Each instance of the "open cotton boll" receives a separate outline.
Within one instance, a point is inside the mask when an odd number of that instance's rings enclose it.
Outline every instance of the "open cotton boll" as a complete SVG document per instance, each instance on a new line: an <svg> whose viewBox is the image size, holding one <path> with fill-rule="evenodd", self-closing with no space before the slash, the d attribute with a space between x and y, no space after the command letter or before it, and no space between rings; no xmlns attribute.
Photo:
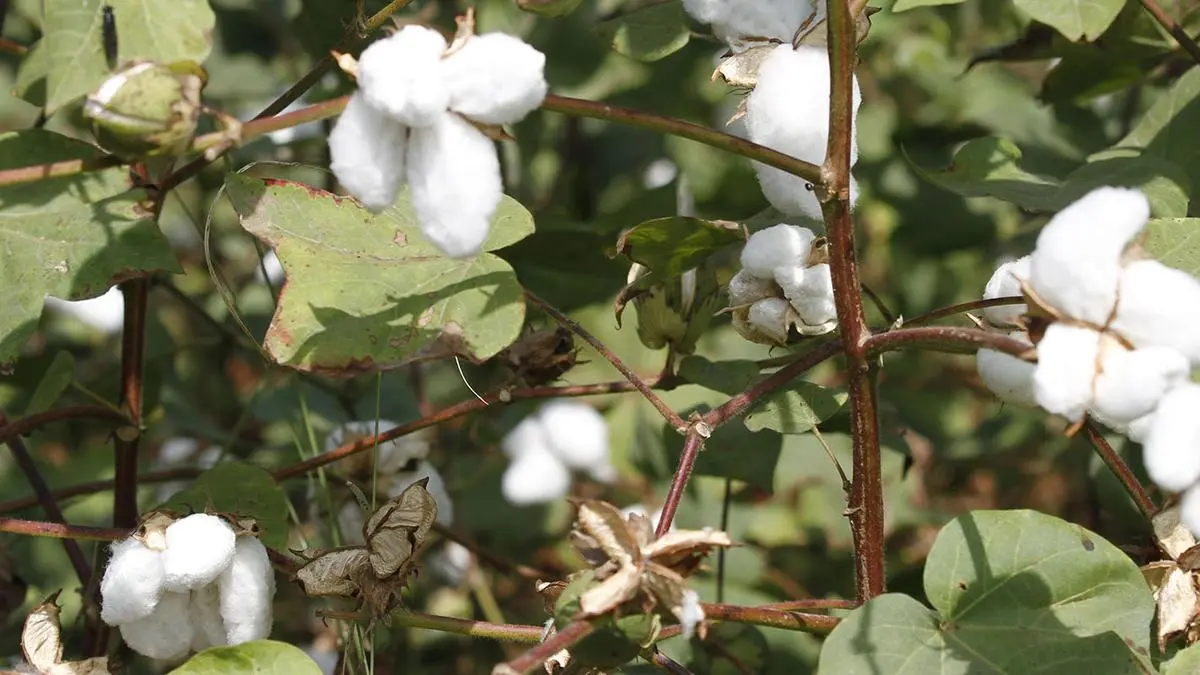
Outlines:
<svg viewBox="0 0 1200 675"><path fill-rule="evenodd" d="M788 301L782 298L772 297L756 302L750 307L747 318L747 323L758 332L780 345L786 344L794 312Z"/></svg>
<svg viewBox="0 0 1200 675"><path fill-rule="evenodd" d="M191 600L191 592L166 592L151 614L141 619L120 625L121 636L127 645L136 652L151 658L170 661L180 660L188 654L192 644L194 631L190 614Z"/></svg>
<svg viewBox="0 0 1200 675"><path fill-rule="evenodd" d="M1153 260L1141 260L1129 264L1121 275L1118 306L1111 328L1137 346L1160 346L1173 348L1182 354L1194 365L1200 365L1200 299L1200 281L1184 271L1169 267Z"/></svg>
<svg viewBox="0 0 1200 675"><path fill-rule="evenodd" d="M1072 421L1081 419L1092 402L1097 363L1096 358L1100 343L1101 335L1093 329L1059 323L1055 323L1048 327L1037 348L1038 362L1034 372L1034 390L1037 403L1048 412L1062 416Z"/></svg>
<svg viewBox="0 0 1200 675"><path fill-rule="evenodd" d="M541 419L535 414L526 417L513 428L503 439L501 443L501 449L508 458L514 460L528 452L537 451L545 453L550 452L548 440Z"/></svg>
<svg viewBox="0 0 1200 675"><path fill-rule="evenodd" d="M608 425L605 420L595 408L580 402L564 400L546 402L539 410L537 416L544 428L549 449L569 468L584 470L608 465L610 453Z"/></svg>
<svg viewBox="0 0 1200 675"><path fill-rule="evenodd" d="M221 614L219 589L216 585L211 584L191 592L189 612L192 621L193 631L191 649L198 652L212 647L228 645L224 621Z"/></svg>
<svg viewBox="0 0 1200 675"><path fill-rule="evenodd" d="M412 471L402 472L396 475L388 492L389 497L399 496L404 490L421 478L428 478L427 491L433 496L438 508L437 515L437 522L443 525L449 525L453 523L454 503L446 488L444 480L440 473L432 464L425 460L420 460Z"/></svg>
<svg viewBox="0 0 1200 675"><path fill-rule="evenodd" d="M1158 486L1171 491L1181 492L1200 480L1200 400L1200 385L1186 384L1171 391L1160 400L1144 442L1144 460L1148 475Z"/></svg>
<svg viewBox="0 0 1200 675"><path fill-rule="evenodd" d="M218 579L220 617L224 623L226 644L232 645L267 638L270 634L273 621L272 604L275 591L274 575L266 548L257 538L249 536L238 537L233 560Z"/></svg>
<svg viewBox="0 0 1200 675"><path fill-rule="evenodd" d="M977 370L986 387L1003 401L1020 405L1034 405L1036 402L1033 379L1035 364L1028 362L1005 353L987 349L980 349L977 354ZM1033 346L1023 331L1014 331L1009 336Z"/></svg>
<svg viewBox="0 0 1200 675"><path fill-rule="evenodd" d="M443 68L444 86L448 88L450 109L477 121L489 124L506 124L518 121L540 105L546 96L548 85L544 78L545 55L516 37L501 33L490 33L472 38L445 60Z"/></svg>
<svg viewBox="0 0 1200 675"><path fill-rule="evenodd" d="M453 258L466 258L479 253L487 237L491 218L502 197L499 163L493 142L459 116L446 112L430 127L414 130L410 139L407 177L411 188L412 205L423 233L444 254Z"/></svg>
<svg viewBox="0 0 1200 675"><path fill-rule="evenodd" d="M437 30L410 24L389 37L374 42L364 50L358 60L357 78L360 90L370 105L401 124L417 127L432 125L446 110L449 102L442 57L448 46L445 39Z"/></svg>
<svg viewBox="0 0 1200 675"><path fill-rule="evenodd" d="M124 318L124 294L114 285L103 294L94 298L71 301L49 296L45 297L45 304L51 311L71 317L93 329L109 335L117 333L122 329Z"/></svg>
<svg viewBox="0 0 1200 675"><path fill-rule="evenodd" d="M1006 262L999 266L985 287L983 299L987 300L1022 295L1021 282L1029 278L1031 267L1031 256L1024 256L1016 260ZM1025 304L1016 304L983 308L982 313L987 322L995 326L1019 326L1021 317L1028 310Z"/></svg>
<svg viewBox="0 0 1200 675"><path fill-rule="evenodd" d="M698 21L712 25L715 34L722 39L733 41L751 37L766 39L775 39L790 43L797 30L813 11L813 4L804 0L684 0L684 9Z"/></svg>
<svg viewBox="0 0 1200 675"><path fill-rule="evenodd" d="M1130 351L1107 335L1101 343L1101 371L1095 382L1093 408L1104 420L1123 426L1152 412L1165 393L1188 379L1190 369L1187 359L1172 349L1160 347L1148 347Z"/></svg>
<svg viewBox="0 0 1200 675"><path fill-rule="evenodd" d="M778 268L787 268L804 267L811 252L811 245L815 235L812 230L802 227L781 223L756 232L750 236L742 250L740 259L743 270L756 277L763 279L773 279Z"/></svg>
<svg viewBox="0 0 1200 675"><path fill-rule="evenodd" d="M164 573L164 588L169 591L182 591L196 589L213 582L228 566L233 558L235 547L235 534L232 528L225 520L210 514L198 513L187 516L172 523L166 529L166 549L162 554Z"/></svg>
<svg viewBox="0 0 1200 675"><path fill-rule="evenodd" d="M774 284L771 279L765 279L753 275L743 268L737 272L730 280L727 287L730 305L734 307L748 305L758 300L774 296L776 292Z"/></svg>
<svg viewBox="0 0 1200 675"><path fill-rule="evenodd" d="M143 618L151 614L163 595L164 573L161 552L147 548L137 539L131 537L115 542L111 547L112 555L100 584L101 600L101 618L108 625L118 625Z"/></svg>
<svg viewBox="0 0 1200 675"><path fill-rule="evenodd" d="M1057 213L1039 234L1035 251L1031 254L1029 284L1041 300L1060 312L1074 318L1098 325L1106 324L1115 304L1119 278L1122 272L1121 258L1126 245L1142 228L1149 217L1149 203L1140 191L1122 188L1102 187L1094 190Z"/></svg>
<svg viewBox="0 0 1200 675"><path fill-rule="evenodd" d="M349 100L329 135L330 168L342 186L368 208L377 211L392 205L405 178L405 152L407 129L373 108L365 101L361 93L355 93Z"/></svg>
<svg viewBox="0 0 1200 675"><path fill-rule="evenodd" d="M785 294L792 305L796 310L802 322L811 326L821 326L837 319L830 265L823 263L808 268L801 283L792 295Z"/></svg>
<svg viewBox="0 0 1200 675"><path fill-rule="evenodd" d="M528 449L511 462L502 477L502 493L506 500L515 505L529 505L549 502L565 497L570 488L571 482L570 472L562 462L548 450L534 446Z"/></svg>

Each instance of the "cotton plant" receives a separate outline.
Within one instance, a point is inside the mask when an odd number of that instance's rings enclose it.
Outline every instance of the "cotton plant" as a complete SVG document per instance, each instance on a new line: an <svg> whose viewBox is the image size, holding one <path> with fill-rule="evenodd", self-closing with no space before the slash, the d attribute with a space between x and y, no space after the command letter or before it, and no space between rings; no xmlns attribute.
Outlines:
<svg viewBox="0 0 1200 675"><path fill-rule="evenodd" d="M793 330L805 336L826 334L836 328L836 315L831 274L823 244L810 229L782 223L753 233L741 251L741 269L730 280L727 288L734 329L748 341L781 346L787 343Z"/></svg>
<svg viewBox="0 0 1200 675"><path fill-rule="evenodd" d="M402 186L409 185L412 206L425 237L447 256L461 259L477 255L487 237L490 221L503 195L498 153L490 136L498 126L517 122L541 104L549 88L543 76L545 55L517 38L500 32L474 36L472 20L461 21L459 34L451 44L434 29L411 24L369 46L352 67L359 84L330 135L331 169L341 184L368 208L377 211L393 205Z"/></svg>
<svg viewBox="0 0 1200 675"><path fill-rule="evenodd" d="M1135 241L1151 215L1149 203L1141 191L1103 186L1089 193L1055 215L1038 236L1036 248L1029 257L1001 267L988 286L985 296L1002 297L1020 288L1029 304L1019 308L995 308L984 315L990 324L1029 329L1035 336L1037 365L980 351L980 370L985 382L1000 395L1018 401L1029 396L1041 408L1079 424L1088 415L1144 445L1147 473L1162 489L1182 493L1182 522L1194 532L1200 532L1200 420L1200 386L1191 382L1190 373L1200 362L1200 297L1200 282L1190 274L1147 258Z"/></svg>
<svg viewBox="0 0 1200 675"><path fill-rule="evenodd" d="M571 470L583 472L599 482L610 482L616 479L616 471L610 460L609 430L604 419L592 406L567 400L555 400L544 403L535 414L524 418L503 440L501 446L510 463L502 478L502 492L507 501L518 506L550 502L566 496L571 487Z"/></svg>
<svg viewBox="0 0 1200 675"><path fill-rule="evenodd" d="M193 651L263 639L270 635L273 619L271 608L276 584L266 548L245 523L231 524L226 518L201 512L177 519L160 512L147 517L135 535L112 543L112 555L101 582L101 620L118 628L125 643L134 651L157 660L178 661Z"/></svg>

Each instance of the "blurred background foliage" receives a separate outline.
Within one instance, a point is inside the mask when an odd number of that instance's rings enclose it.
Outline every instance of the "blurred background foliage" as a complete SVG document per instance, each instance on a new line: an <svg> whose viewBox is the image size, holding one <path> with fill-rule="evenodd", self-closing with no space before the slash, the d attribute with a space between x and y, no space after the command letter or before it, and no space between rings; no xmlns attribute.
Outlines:
<svg viewBox="0 0 1200 675"><path fill-rule="evenodd" d="M1190 62L1133 2L1097 45L1071 44L1020 14L1010 3L975 1L895 13L881 0L858 72L864 98L857 129L861 157L854 171L864 192L856 211L863 279L893 315L908 317L979 296L998 260L1028 252L1044 217L989 197L963 198L921 177L950 167L955 150L967 140L998 135L1017 144L1025 171L1061 178L1122 138ZM218 294L202 246L207 224L211 264L236 298L236 311L255 340L262 340L279 289L262 280L259 249L218 194L225 173L255 161L327 166L327 121L280 132L244 145L172 193L160 218L186 273L154 279L147 339L144 468L151 471L162 443L183 436L271 469L320 452L327 432L351 418L407 421L472 396L462 377L482 392L507 382L505 371L493 364L442 362L344 381L304 375L265 362ZM882 381L890 588L922 598L922 564L940 525L968 509L1030 507L1080 523L1135 554L1149 543L1142 522L1118 485L1080 438L1065 438L1062 424L1038 412L1004 407L980 384L970 356L909 352L887 356ZM645 220L676 214L676 181L686 181L700 217L773 224L748 162L697 144L611 124L537 111L515 127L516 142L501 145L508 192L534 212L537 233L498 254L512 264L523 284L582 322L636 370L649 377L663 369L664 352L643 348L630 316L618 331L611 306L629 268L614 252L619 233ZM753 603L853 595L850 541L838 476L816 436L749 430L736 422L713 439L676 519L681 527L724 526L743 546L728 553L723 598L728 602ZM663 4L633 0L587 0L570 16L549 21L524 13L510 0L479 0L479 30L518 33L547 54L551 90L721 127L736 108L738 94L710 77L722 46L695 24L666 35L658 61L639 61L613 49L625 18ZM212 0L217 19L205 102L246 120L289 86L343 36L355 14L352 0ZM534 404L499 405L430 430L433 456L457 504L455 528L497 555L559 573L581 564L564 542L571 516L567 503L517 509L501 499L499 440ZM54 359L66 351L75 358L74 376L56 405L116 400L120 341L61 315L48 315L12 374L0 379L0 408L12 418L22 415ZM574 494L658 507L682 442L638 395L597 398L610 426L620 479L613 487L578 481ZM498 606L507 622L540 624L546 616L531 584L483 565L478 576L453 584L427 568L415 581L407 604L423 611L481 618ZM23 611L55 589L77 587L60 545L54 540L0 535L0 548L28 589L0 577L0 653L15 654ZM384 673L483 673L506 654L496 643L418 630L384 629L375 664ZM820 641L800 633L729 626L739 637L740 659L669 643L668 652L702 672L806 673L814 670ZM109 435L93 425L66 423L36 433L28 442L53 487L112 477ZM274 637L329 654L331 635L294 584L280 586ZM722 315L704 334L695 352L709 362L770 359L788 352L743 342ZM41 1L10 1L2 36L24 46L38 40ZM310 517L310 477L285 484L301 522L292 539L329 544L327 531ZM108 524L111 494L99 493L65 502L70 523ZM466 3L417 0L399 19L449 26ZM563 383L581 384L619 379L603 359L585 347ZM675 410L717 405L727 397L714 389L686 383L663 395ZM0 131L29 128L40 110L15 95L0 99ZM0 502L26 497L31 491L6 454L0 452ZM850 443L843 414L822 424L822 437L847 467ZM331 73L303 98L308 104L350 92L350 80ZM52 115L45 127L85 139L77 106ZM15 90L19 58L0 54L0 90ZM331 189L335 183L326 172L279 167L290 176ZM841 378L836 360L810 373L810 381L837 388ZM78 593L67 592L65 618L79 637ZM723 521L724 476L734 472L731 508ZM697 582L704 600L717 598L714 574ZM1165 3L1173 15L1194 19L1193 3ZM530 310L530 328L551 327L553 321ZM157 504L154 486L145 486L141 506ZM9 512L39 519L37 507ZM102 547L84 542L97 561ZM366 0L367 13L385 3Z"/></svg>

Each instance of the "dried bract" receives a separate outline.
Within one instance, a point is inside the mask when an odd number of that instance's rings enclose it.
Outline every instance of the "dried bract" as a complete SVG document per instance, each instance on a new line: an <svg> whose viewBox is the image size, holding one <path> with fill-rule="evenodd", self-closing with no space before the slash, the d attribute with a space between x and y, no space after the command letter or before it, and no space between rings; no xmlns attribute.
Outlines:
<svg viewBox="0 0 1200 675"><path fill-rule="evenodd" d="M40 675L105 675L109 673L106 657L90 658L82 661L62 662L63 648L61 637L60 612L57 602L58 591L35 607L27 617L21 635L21 649L26 662Z"/></svg>

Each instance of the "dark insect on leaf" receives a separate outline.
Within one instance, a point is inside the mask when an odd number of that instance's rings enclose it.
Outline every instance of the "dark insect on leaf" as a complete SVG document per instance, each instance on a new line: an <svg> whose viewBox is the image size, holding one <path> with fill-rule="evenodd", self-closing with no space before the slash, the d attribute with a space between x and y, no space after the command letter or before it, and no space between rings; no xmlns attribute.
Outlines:
<svg viewBox="0 0 1200 675"><path fill-rule="evenodd" d="M111 5L105 4L102 10L102 32L103 44L108 67L114 70L116 69L118 56L118 46L115 15Z"/></svg>
<svg viewBox="0 0 1200 675"><path fill-rule="evenodd" d="M540 386L557 380L576 365L578 351L575 346L573 333L564 327L558 327L527 334L498 355L501 362L514 373L514 379L529 386Z"/></svg>

